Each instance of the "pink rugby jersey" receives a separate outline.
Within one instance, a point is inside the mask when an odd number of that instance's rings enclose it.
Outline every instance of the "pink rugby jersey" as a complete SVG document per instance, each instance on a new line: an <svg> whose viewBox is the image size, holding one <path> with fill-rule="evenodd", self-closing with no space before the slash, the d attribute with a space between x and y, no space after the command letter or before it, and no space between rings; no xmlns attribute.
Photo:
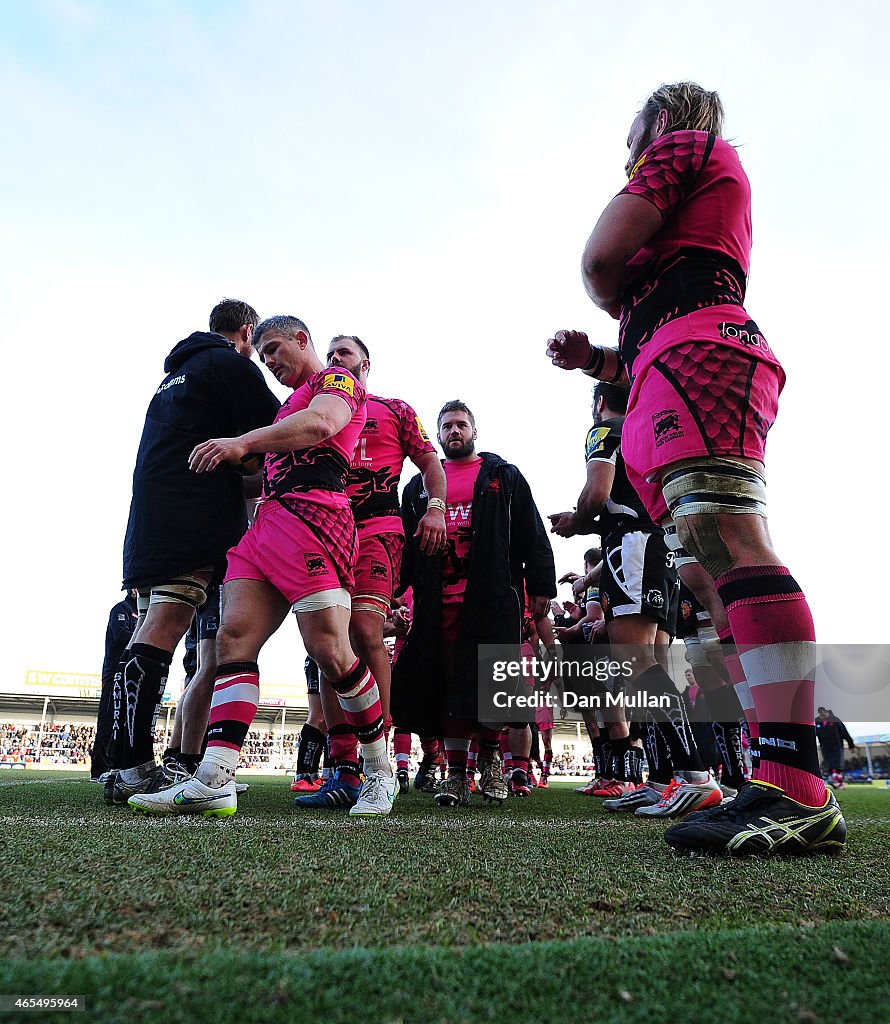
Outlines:
<svg viewBox="0 0 890 1024"><path fill-rule="evenodd" d="M414 460L435 451L414 408L403 401L368 395L366 404L367 418L353 453L346 488L360 536L371 536L382 533L403 533L398 490L403 465L406 458Z"/></svg>
<svg viewBox="0 0 890 1024"><path fill-rule="evenodd" d="M332 395L345 401L352 414L351 420L337 433L320 444L290 452L266 454L263 471L262 501L298 498L322 503L332 507L349 506L349 500L346 494L346 479L354 448L366 420L366 393L361 384L347 369L329 367L315 373L296 389L282 405L275 419L276 423L287 416L306 409L317 395Z"/></svg>
<svg viewBox="0 0 890 1024"><path fill-rule="evenodd" d="M622 193L643 197L657 208L663 217L663 225L629 262L627 283L621 298L620 353L632 379L668 348L699 338L746 348L764 361L778 363L757 326L743 308L752 241L750 186L735 149L724 140L706 132L682 130L668 133L655 140L639 158Z"/></svg>

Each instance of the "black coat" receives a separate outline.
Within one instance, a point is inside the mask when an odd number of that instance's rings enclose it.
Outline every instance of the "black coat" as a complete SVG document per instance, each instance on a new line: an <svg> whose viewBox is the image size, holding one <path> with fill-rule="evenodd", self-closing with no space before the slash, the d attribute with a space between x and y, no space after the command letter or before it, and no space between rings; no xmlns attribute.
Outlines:
<svg viewBox="0 0 890 1024"><path fill-rule="evenodd" d="M393 715L396 726L424 735L440 735L443 714L476 719L478 708L478 644L520 644L525 594L552 597L556 595L554 559L548 535L534 503L529 486L519 470L496 455L480 453L483 461L475 485L471 517L472 530L468 579L459 621L456 647L448 661L453 665L448 678L443 668L441 633L441 556L424 556L414 535L418 523L426 511L427 500L420 473L408 483L402 499L402 515L406 537L401 576L402 590L413 585L414 603L411 629L394 668L392 692Z"/></svg>
<svg viewBox="0 0 890 1024"><path fill-rule="evenodd" d="M121 657L129 644L137 623L137 611L135 599L129 594L111 609L105 636L105 652L101 676L103 689L111 685Z"/></svg>
<svg viewBox="0 0 890 1024"><path fill-rule="evenodd" d="M281 404L268 388L258 367L241 355L221 335L197 332L180 342L168 356L163 367L167 375L149 404L133 477L133 493L124 546L123 571L124 587L143 587L163 582L175 574L213 565L219 575L224 569L226 551L238 542L247 526L242 477L227 466L200 475L189 471L188 456L196 445L211 438L236 436L271 423Z"/></svg>

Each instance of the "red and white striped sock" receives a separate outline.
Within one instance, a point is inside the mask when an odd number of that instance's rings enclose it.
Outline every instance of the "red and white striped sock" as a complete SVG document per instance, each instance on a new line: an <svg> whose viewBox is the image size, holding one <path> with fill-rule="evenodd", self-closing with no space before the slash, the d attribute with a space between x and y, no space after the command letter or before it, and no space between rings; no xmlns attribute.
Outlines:
<svg viewBox="0 0 890 1024"><path fill-rule="evenodd" d="M814 728L814 699L815 635L812 617L801 588L783 565L736 568L719 576L716 581L740 655L759 725L760 764L753 778L780 787L793 799L810 806L821 806L826 800L826 788L821 776Z"/></svg>
<svg viewBox="0 0 890 1024"><path fill-rule="evenodd" d="M368 668L360 659L356 659L354 665L341 680L329 680L337 694L348 724L353 727L362 746L362 752L366 769L392 774L383 729L383 718L379 692L376 681Z"/></svg>
<svg viewBox="0 0 890 1024"><path fill-rule="evenodd" d="M398 770L408 770L410 761L411 741L411 734L397 729L394 734L393 743L396 766Z"/></svg>
<svg viewBox="0 0 890 1024"><path fill-rule="evenodd" d="M197 779L209 786L218 787L234 778L246 736L256 714L259 698L259 681L258 664L250 662L225 663L217 668L208 726L206 751L196 772Z"/></svg>

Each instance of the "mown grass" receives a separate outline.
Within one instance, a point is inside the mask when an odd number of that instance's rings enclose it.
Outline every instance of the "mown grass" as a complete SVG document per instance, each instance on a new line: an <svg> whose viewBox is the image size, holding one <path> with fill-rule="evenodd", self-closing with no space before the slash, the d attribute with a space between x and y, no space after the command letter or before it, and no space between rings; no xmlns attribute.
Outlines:
<svg viewBox="0 0 890 1024"><path fill-rule="evenodd" d="M100 788L79 779L31 774L0 782L0 850L4 879L0 913L0 992L44 981L51 991L92 992L90 1020L137 1020L164 1005L165 1020L204 1020L191 1006L213 978L213 990L239 1020L290 1020L299 1005L330 1020L354 1019L357 1006L369 1020L478 1020L503 1018L503 1005L547 1018L546 1005L587 991L614 1006L615 1020L631 1020L658 1005L682 1020L693 962L741 1012L746 1000L764 998L757 979L779 986L768 1004L778 1020L881 1021L853 1013L881 990L890 999L885 967L890 950L890 792L864 787L839 794L851 834L842 858L776 858L768 861L676 856L662 841L663 824L604 813L597 802L557 785L499 809L480 804L457 812L436 809L430 796L413 792L399 799L391 819L351 821L341 812L297 812L283 779L253 779L235 818L224 821L148 819L102 805ZM640 965L649 961L658 978L688 961L683 984L660 988ZM612 1018L575 1009L560 1022ZM327 979L334 978L339 1004L327 1008ZM702 991L698 1020L713 1019ZM832 1004L837 983L848 1002ZM722 1005L720 1021L736 1020ZM608 968L589 972L588 960Z"/></svg>

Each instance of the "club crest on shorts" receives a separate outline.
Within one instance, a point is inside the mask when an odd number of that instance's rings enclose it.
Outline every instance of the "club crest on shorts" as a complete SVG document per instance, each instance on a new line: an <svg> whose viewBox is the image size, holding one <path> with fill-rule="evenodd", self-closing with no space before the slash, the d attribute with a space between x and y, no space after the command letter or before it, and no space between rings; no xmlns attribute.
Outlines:
<svg viewBox="0 0 890 1024"><path fill-rule="evenodd" d="M661 591L656 589L650 589L646 595L646 603L653 608L662 608L664 605L664 597Z"/></svg>
<svg viewBox="0 0 890 1024"><path fill-rule="evenodd" d="M388 570L386 564L380 561L372 561L370 568L370 575L372 579L385 580L388 578Z"/></svg>
<svg viewBox="0 0 890 1024"><path fill-rule="evenodd" d="M312 577L323 575L327 572L327 562L325 556L319 552L304 552L304 559L308 575Z"/></svg>
<svg viewBox="0 0 890 1024"><path fill-rule="evenodd" d="M679 414L676 410L664 410L652 415L653 429L656 447L685 435L680 423Z"/></svg>

